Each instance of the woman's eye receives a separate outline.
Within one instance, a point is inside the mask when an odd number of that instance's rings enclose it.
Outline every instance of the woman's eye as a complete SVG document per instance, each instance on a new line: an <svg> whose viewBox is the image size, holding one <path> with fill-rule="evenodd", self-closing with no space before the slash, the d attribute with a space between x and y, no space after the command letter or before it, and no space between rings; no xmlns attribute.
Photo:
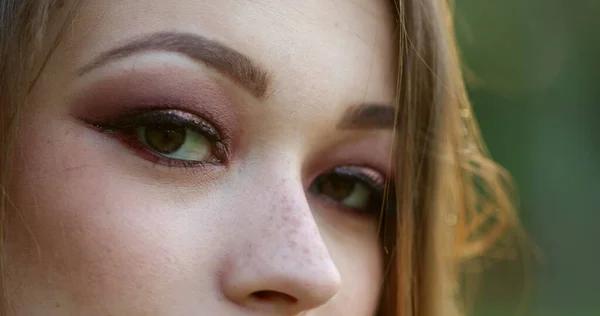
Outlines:
<svg viewBox="0 0 600 316"><path fill-rule="evenodd" d="M171 166L191 166L201 165L205 163L218 164L224 163L227 158L227 148L225 140L221 137L221 133L209 122L193 114L178 110L167 109L150 111L110 119L108 123L86 122L91 126L118 139L136 151L144 158L153 162Z"/></svg>
<svg viewBox="0 0 600 316"><path fill-rule="evenodd" d="M310 190L315 194L320 195L340 204L344 207L362 213L379 212L383 202L383 185L379 179L372 179L357 171L344 168L338 168L333 172L327 173L318 177L311 185Z"/></svg>
<svg viewBox="0 0 600 316"><path fill-rule="evenodd" d="M184 127L180 127L156 126L148 125L135 128L135 134L138 140L148 147L151 150L162 156L173 159L198 162L206 162L214 159L212 151L213 144L207 137L200 133Z"/></svg>

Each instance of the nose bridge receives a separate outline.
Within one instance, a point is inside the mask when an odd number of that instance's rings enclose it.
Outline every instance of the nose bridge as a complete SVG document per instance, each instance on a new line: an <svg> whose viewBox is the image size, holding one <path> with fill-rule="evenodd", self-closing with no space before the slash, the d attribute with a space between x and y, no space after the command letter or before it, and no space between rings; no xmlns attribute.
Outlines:
<svg viewBox="0 0 600 316"><path fill-rule="evenodd" d="M277 299L271 300L277 304L284 304L287 310L297 312L314 308L326 302L338 292L340 284L340 275L329 254L311 212L302 181L289 166L283 171L264 174L259 181L249 184L248 188L255 197L246 205L245 216L252 216L252 230L246 230L245 237L237 242L238 250L231 253L228 271L224 275L224 291L227 296L238 303L255 301L259 293L278 293L274 296L290 298L285 300ZM262 304L270 303L261 299Z"/></svg>
<svg viewBox="0 0 600 316"><path fill-rule="evenodd" d="M314 268L319 265L314 261L318 258L322 260L330 260L327 249L319 232L318 226L313 216L300 175L294 169L291 163L285 163L273 173L263 175L263 179L268 189L259 190L263 193L256 194L262 198L255 199L259 202L253 207L257 213L262 214L263 219L257 221L257 227L262 233L254 235L258 237L249 241L254 249L261 249L274 262L279 262L281 267L288 265L298 265L302 262L315 262Z"/></svg>
<svg viewBox="0 0 600 316"><path fill-rule="evenodd" d="M312 215L301 176L301 165L289 154L275 154L262 157L262 162L258 168L252 168L252 174L242 178L251 179L241 186L250 194L243 194L241 204L248 207L246 214L249 220L254 223L264 236L270 236L289 240L299 236L297 234L303 234L307 237L318 233L318 228Z"/></svg>
<svg viewBox="0 0 600 316"><path fill-rule="evenodd" d="M318 260L330 260L328 252L320 234L303 190L299 190L286 182L272 192L274 201L268 220L262 228L265 232L266 240L261 238L257 242L262 243L275 258L282 268L287 265L298 266L304 265L304 269L313 269L319 266Z"/></svg>

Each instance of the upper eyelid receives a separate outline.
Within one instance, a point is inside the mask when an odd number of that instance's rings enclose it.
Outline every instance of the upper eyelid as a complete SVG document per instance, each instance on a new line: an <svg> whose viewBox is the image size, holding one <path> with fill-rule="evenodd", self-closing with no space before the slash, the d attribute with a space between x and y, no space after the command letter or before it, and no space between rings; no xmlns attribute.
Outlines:
<svg viewBox="0 0 600 316"><path fill-rule="evenodd" d="M361 167L355 166L349 165L351 166L341 166L335 167L319 174L315 179L310 182L311 186L314 181L322 176L331 175L341 175L341 176L353 179L353 180L368 186L370 190L375 190L377 194L384 195L387 189L387 178L382 174L374 169L367 167ZM372 170L380 174L383 180L380 183L363 172L343 172L345 173L336 172L336 169L349 170L363 169L367 169Z"/></svg>
<svg viewBox="0 0 600 316"><path fill-rule="evenodd" d="M80 94L87 108L91 108L98 113L114 112L114 110L96 110L103 108L110 109L139 107L140 101L144 107L161 107L150 104L156 100L167 106L173 106L207 119L220 131L223 141L231 145L232 156L236 154L239 142L243 138L240 134L242 128L255 123L246 121L245 111L248 104L243 103L245 99L239 98L237 89L233 89L227 84L222 84L221 79L215 80L195 72L190 74L177 66L177 69L151 68L141 68L134 73L124 73L109 79L102 79L102 90L117 95L110 98L116 102L105 101L102 96L94 92L97 82L87 86ZM392 159L388 159L388 136L381 138L381 132L365 131L334 131L331 143L323 144L319 153L329 156L329 160L333 162L345 161L358 164L367 163L385 177L391 177L394 171ZM339 151L341 155L334 154ZM179 72L179 76L174 75Z"/></svg>
<svg viewBox="0 0 600 316"><path fill-rule="evenodd" d="M371 167L361 166L340 166L333 169L334 172L337 173L348 176L352 176L354 177L358 176L366 178L370 180L370 182L377 183L377 186L381 186L385 185L387 178L382 172L377 171ZM364 172L364 170L373 171L371 172Z"/></svg>
<svg viewBox="0 0 600 316"><path fill-rule="evenodd" d="M102 132L112 134L125 143L130 146L132 141L137 143L144 144L145 142L139 139L132 130L133 129L140 126L149 125L144 123L138 124L133 123L128 125L119 125L118 123L110 125L103 123L97 123L86 121L85 123L99 129ZM151 148L145 148L150 154L166 162L165 165L170 166L175 163L185 165L203 166L207 162L182 159L170 157L164 154L155 152L155 150ZM217 149L217 153L213 152L213 156L221 163L225 162L229 160L229 151L227 145L221 146L223 143L220 139L210 140ZM199 130L199 132L207 136L206 131ZM195 125L191 122L188 124L184 124L192 127ZM138 145L134 145L134 149L138 148ZM148 146L147 144L139 146Z"/></svg>
<svg viewBox="0 0 600 316"><path fill-rule="evenodd" d="M211 123L205 119L195 114L189 113L185 111L170 109L156 109L134 114L126 114L113 118L109 119L105 125L111 127L118 129L124 129L133 128L137 126L156 123L157 119L166 119L162 124L172 124L193 129L195 131L207 134L215 141L219 141L223 140L222 133ZM192 115L193 117L186 118L181 115L176 115L176 113L182 113L185 115ZM166 120L167 117L178 118L181 121L171 120ZM163 112L163 115L158 114Z"/></svg>
<svg viewBox="0 0 600 316"><path fill-rule="evenodd" d="M242 106L235 101L228 102L224 105L220 102L225 96L234 93L226 89L217 93L211 93L212 89L195 91L186 81L174 80L180 83L176 87L182 87L184 91L180 91L170 84L171 80L166 82L166 89L157 73L153 72L151 77L146 76L142 77L137 75L131 77L127 74L126 85L127 90L117 89L117 96L113 98L118 105L112 105L113 102L104 101L100 95L94 93L94 99L100 100L101 104L94 101L84 100L85 107L92 110L88 112L105 113L114 113L117 108L121 114L124 109L139 109L139 102L142 101L142 107L148 109L177 109L188 112L205 119L220 131L224 142L234 146L226 149L231 150L231 155L235 155L236 144L239 140L240 126L247 124L235 109ZM325 146L324 150L319 153L330 157L326 159L333 163L328 166L336 166L335 162L342 162L357 163L356 167L363 167L375 170L385 179L391 176L393 168L388 166L385 158L387 150L378 150L383 147L382 141L374 144L374 134L360 133L341 136ZM133 81L137 81L145 78L153 92L149 94L136 91L132 93L129 89L133 85ZM112 92L115 87L122 86L121 76L117 79L111 79L106 92ZM374 155L379 156L374 159L367 152L373 152L373 150L364 150L363 148L376 149ZM165 105L156 104L151 106L152 100L157 100ZM209 87L219 86L208 80ZM199 101L199 94L208 100ZM89 97L88 93L80 93L84 98ZM232 111L219 110L221 108L228 109L232 107ZM96 110L101 108L107 108L111 110ZM202 84L205 79L197 81ZM147 86L141 90L148 90ZM99 114L101 118L105 114Z"/></svg>

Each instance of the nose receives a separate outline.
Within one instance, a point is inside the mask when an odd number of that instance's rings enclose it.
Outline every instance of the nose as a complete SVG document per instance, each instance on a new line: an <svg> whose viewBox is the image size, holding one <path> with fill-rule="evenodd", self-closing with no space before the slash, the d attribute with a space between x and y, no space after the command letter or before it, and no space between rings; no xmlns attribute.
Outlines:
<svg viewBox="0 0 600 316"><path fill-rule="evenodd" d="M294 186L279 186L277 190L266 191L268 195L264 195L255 203L246 203L245 207L235 213L245 214L237 219L239 237L230 253L221 276L221 285L224 295L231 301L243 307L256 312L261 315L294 315L322 306L337 294L341 284L340 275L327 249L311 211L301 184Z"/></svg>

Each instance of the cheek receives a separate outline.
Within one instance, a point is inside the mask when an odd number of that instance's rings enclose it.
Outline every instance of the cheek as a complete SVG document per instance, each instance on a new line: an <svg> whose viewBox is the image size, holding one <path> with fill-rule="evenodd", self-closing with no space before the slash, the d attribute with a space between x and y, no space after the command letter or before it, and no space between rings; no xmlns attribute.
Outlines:
<svg viewBox="0 0 600 316"><path fill-rule="evenodd" d="M214 226L210 216L194 217L190 211L173 192L167 194L164 189L148 180L125 174L107 164L105 157L98 154L101 150L82 147L81 137L88 137L74 127L63 123L54 127L49 122L43 130L25 129L20 142L11 191L14 207L8 211L7 235L9 265L20 268L18 273L38 284L32 287L49 286L53 291L58 288L74 294L73 300L81 304L96 300L121 301L125 298L136 300L133 293L146 293L143 300L156 300L161 289L172 288L183 293L198 292L200 284L211 284L209 273L200 274L214 269L214 263L219 252L216 240L209 228ZM159 300L174 299L179 293L173 291L160 294ZM216 212L208 204L204 214ZM201 256L208 252L215 256ZM41 281L48 280L52 286Z"/></svg>
<svg viewBox="0 0 600 316"><path fill-rule="evenodd" d="M343 286L338 294L325 308L330 311L329 315L374 315L379 302L379 294L381 290L383 271L383 261L381 249L376 233L370 230L352 235L348 234L333 233L323 228L325 241L330 252L340 273Z"/></svg>
<svg viewBox="0 0 600 316"><path fill-rule="evenodd" d="M32 124L25 125L18 147L11 189L14 206L7 214L8 269L16 270L17 279L9 287L26 284L24 297L56 298L65 297L76 306L111 306L111 312L118 311L120 302L129 306L162 306L166 308L185 301L199 302L198 297L206 298L215 293L218 276L232 246L250 236L257 242L268 244L270 250L291 247L281 243L288 235L276 235L282 227L294 226L283 217L281 222L270 221L267 213L273 210L298 210L299 206L274 198L275 194L269 194L262 199L234 184L197 186L193 189L173 185L136 171L126 170L144 162L140 159L110 150L105 143L96 142L97 134L72 122L53 120L46 122L31 119ZM341 291L329 303L322 307L323 315L372 315L376 309L382 274L381 254L374 225L358 225L356 220L344 217L337 211L321 210L315 203L312 208L321 235L342 279ZM280 196L292 198L286 188L294 188L295 194L302 195L301 186L296 182L289 184L283 183L263 192L281 190ZM263 186L254 174L239 175L240 181L251 179L253 188ZM225 216L227 209L249 209L246 215ZM287 165L278 169L271 177L286 174ZM257 171L267 169L257 165L249 169ZM262 234L252 231L252 227L264 230ZM246 235L240 239L240 226ZM305 201L300 195L297 201Z"/></svg>

